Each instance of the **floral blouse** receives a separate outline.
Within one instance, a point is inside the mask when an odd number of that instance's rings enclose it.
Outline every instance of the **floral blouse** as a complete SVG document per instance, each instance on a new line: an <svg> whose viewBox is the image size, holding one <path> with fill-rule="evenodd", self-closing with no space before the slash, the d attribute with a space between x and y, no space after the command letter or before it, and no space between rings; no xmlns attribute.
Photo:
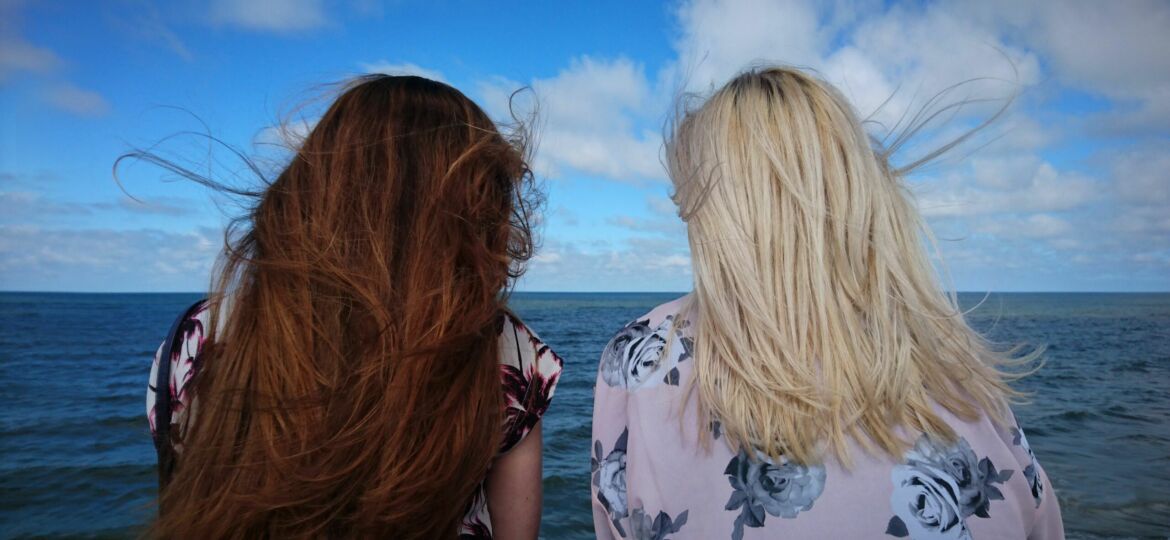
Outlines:
<svg viewBox="0 0 1170 540"><path fill-rule="evenodd" d="M899 459L853 451L854 464L848 469L831 460L823 464L806 465L733 450L721 441L718 421L709 426L713 440L708 450L700 445L697 404L684 398L693 376L693 336L687 323L673 324L682 299L661 306L619 331L602 352L595 392L592 455L592 504L596 534L600 539L732 538L875 538L944 539L955 540L1016 538L1063 539L1060 509L1047 479L1018 424L1001 429L986 419L968 423L940 408L936 411L960 436L954 443L924 435Z"/></svg>
<svg viewBox="0 0 1170 540"><path fill-rule="evenodd" d="M531 330L515 316L506 313L501 319L501 328L498 341L501 385L505 406L500 455L510 451L533 429L549 406L562 371L563 361ZM204 303L179 327L183 337L181 345L173 350L171 361L172 442L177 452L181 452L183 434L188 414L191 409L191 379L198 369L209 313ZM492 528L484 486L481 482L462 520L460 539L492 539ZM156 400L154 383L162 350L160 345L152 364L146 399L146 412L152 436L155 432Z"/></svg>

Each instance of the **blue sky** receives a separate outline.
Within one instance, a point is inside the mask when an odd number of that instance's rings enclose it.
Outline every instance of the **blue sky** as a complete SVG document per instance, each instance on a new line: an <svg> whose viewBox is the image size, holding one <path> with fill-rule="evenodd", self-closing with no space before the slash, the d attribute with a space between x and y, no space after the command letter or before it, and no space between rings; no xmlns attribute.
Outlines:
<svg viewBox="0 0 1170 540"><path fill-rule="evenodd" d="M965 109L947 123L931 126L894 160L906 163L925 148L987 116L1008 94L1017 96L1006 116L967 147L912 175L912 188L937 238L942 259L956 289L971 291L1170 291L1170 54L1170 4L1156 1L820 2L805 1L563 2L409 2L282 0L43 2L1 0L0 5L0 290L117 291L195 291L205 289L226 221L235 211L230 202L141 163L121 170L128 198L111 178L111 167L118 154L189 129L206 133L276 164L286 155L272 145L282 140L273 126L288 119L293 132L312 122L329 84L366 71L427 74L459 87L498 118L504 118L510 92L530 86L524 106L539 105L540 137L535 166L550 195L543 221L543 246L520 290L688 291L691 279L684 226L675 215L660 158L662 129L678 92L704 92L749 65L774 61L813 69L842 90L860 112L887 127L950 84L982 77L951 97L1001 100ZM238 184L252 181L224 148L210 148L200 137L180 137L160 146L162 152Z"/></svg>

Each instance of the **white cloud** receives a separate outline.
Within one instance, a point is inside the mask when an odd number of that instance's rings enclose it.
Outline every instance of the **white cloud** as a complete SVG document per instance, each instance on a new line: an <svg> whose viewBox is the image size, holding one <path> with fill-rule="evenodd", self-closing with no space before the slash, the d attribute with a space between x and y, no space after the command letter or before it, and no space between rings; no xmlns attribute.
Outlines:
<svg viewBox="0 0 1170 540"><path fill-rule="evenodd" d="M889 100L875 118L888 128L949 86L972 79L984 78L944 97L946 102L991 99L992 103L968 105L950 122L933 125L918 135L898 161L903 163L968 129L1003 104L1002 98L1020 92L1014 111L965 147L957 149L913 179L920 206L933 224L957 226L961 237L977 233L965 247L948 246L945 251L972 268L986 269L1016 265L1020 276L1034 265L1071 261L1069 253L1092 249L1126 260L1138 250L1140 235L1170 229L1170 219L1161 207L1128 205L1118 217L1109 213L1110 202L1126 193L1156 193L1165 165L1144 155L1142 173L1118 172L1126 166L1119 161L1110 175L1101 175L1075 161L1045 159L1044 152L1068 139L1075 119L1031 116L1036 106L1045 107L1057 83L1088 85L1074 68L1046 57L1054 47L1067 52L1076 48L1040 35L1036 13L1061 7L1031 5L1018 11L950 1L926 4L840 1L835 3L695 0L681 3L677 11L676 58L648 75L642 65L624 58L579 57L554 77L530 81L541 103L545 126L538 162L543 173L558 175L570 170L617 180L661 176L659 134L654 130L669 111L670 99L677 90L706 91L752 63L768 62L812 68L841 89L864 117ZM600 282L639 283L628 264L657 265L687 257L684 230L668 200L662 197L649 201L649 215L613 215L605 223L631 231L634 241L657 239L671 244L648 251L627 241L597 246L551 242L549 259L535 264L532 283L547 283L553 275L595 274ZM498 80L481 86L480 94L498 116L509 93L521 84ZM1129 96L1132 115L1148 114L1159 101L1137 99L1152 93ZM1129 43L1122 27L1097 29ZM1159 47L1146 46L1141 55L1158 54ZM1125 73L1118 72L1117 88L1125 87ZM1113 109L1108 117L1120 123L1123 116ZM1148 76L1155 90L1162 75ZM1094 43L1086 38L1073 45L1089 47ZM1092 62L1073 53L1069 61ZM646 288L661 289L662 284L646 283ZM1052 253L1065 253L1059 262Z"/></svg>
<svg viewBox="0 0 1170 540"><path fill-rule="evenodd" d="M649 215L632 216L623 214L615 215L606 218L606 224L622 228L637 233L655 233L674 242L674 247L680 249L687 249L686 224L680 218L677 212L677 208L669 198L659 195L651 195L646 198L646 205Z"/></svg>
<svg viewBox="0 0 1170 540"><path fill-rule="evenodd" d="M211 13L213 22L230 25L252 30L279 32L287 32L307 30L326 25L329 21L324 11L322 0L212 0Z"/></svg>
<svg viewBox="0 0 1170 540"><path fill-rule="evenodd" d="M684 223L677 218L671 219L637 217L626 215L611 216L606 221L607 224L624 228L632 231L645 232L651 232L674 236L685 235L686 228Z"/></svg>
<svg viewBox="0 0 1170 540"><path fill-rule="evenodd" d="M665 109L665 103L656 101L643 66L625 58L602 60L584 56L574 60L555 77L530 81L537 103L538 136L537 171L543 176L558 177L568 169L620 181L634 182L664 178L665 172L659 160L661 138L659 133L637 127L644 122L652 123ZM510 98L522 85L504 78L479 83L479 91L486 108L495 116L506 121L511 119Z"/></svg>
<svg viewBox="0 0 1170 540"><path fill-rule="evenodd" d="M60 224L69 218L90 216L98 212L119 212L125 214L171 216L182 216L194 214L204 209L198 201L182 197L164 196L136 199L124 195L112 200L93 202L81 202L62 200L56 197L49 197L40 191L24 190L22 191L0 191L0 223L25 225L34 224Z"/></svg>
<svg viewBox="0 0 1170 540"><path fill-rule="evenodd" d="M1158 145L1122 152L1117 155L1112 166L1112 171L1118 196L1124 201L1144 205L1155 205L1166 208L1170 214L1170 143L1162 140Z"/></svg>
<svg viewBox="0 0 1170 540"><path fill-rule="evenodd" d="M1156 93L1166 98L1165 92L1170 89L1170 55L1165 54L1167 43L1167 30L1170 26L1170 4L1156 0L1137 0L1115 3L1105 3L1088 0L1077 0L1058 4L1036 1L1036 22L1041 31L1037 45L1047 51L1057 74L1071 84L1100 90L1114 96L1148 97Z"/></svg>
<svg viewBox="0 0 1170 540"><path fill-rule="evenodd" d="M41 74L50 73L60 68L64 63L58 55L49 49L36 46L20 38L14 36L3 38L0 42L0 82L4 81L12 74L19 72L29 72Z"/></svg>
<svg viewBox="0 0 1170 540"><path fill-rule="evenodd" d="M26 226L0 226L0 288L7 290L129 291L180 290L192 291L205 290L209 283L209 273L222 244L222 232L203 228L184 233L170 233L156 230L50 229Z"/></svg>
<svg viewBox="0 0 1170 540"><path fill-rule="evenodd" d="M144 3L136 7L138 11L130 20L120 23L127 31L135 33L145 40L163 44L183 60L189 62L193 60L194 56L181 37L166 24L157 6L150 3Z"/></svg>
<svg viewBox="0 0 1170 540"><path fill-rule="evenodd" d="M891 95L895 96L877 118L888 126L945 86L975 77L1011 78L1026 86L1013 118L985 135L1004 137L969 158L961 149L939 164L913 181L922 208L934 224L954 225L967 240L947 247L947 254L975 271L1007 266L1038 274L1066 264L1087 265L1156 265L1165 270L1170 246L1170 150L1165 144L1170 118L1170 55L1164 54L1170 4L1153 0L1123 2L1012 0L919 2L763 0L684 0L675 10L674 58L661 65L643 65L636 58L577 56L558 72L540 74L521 83L498 78L478 84L478 100L497 118L506 119L509 94L520 86L530 86L540 105L540 146L535 165L542 176L578 175L639 184L662 179L660 129L676 90L707 90L753 62L773 62L813 68L841 89L865 116ZM648 214L589 216L588 221L628 238L570 242L551 240L535 260L528 282L541 289L685 289L690 283L684 229L668 199L650 198ZM330 24L323 0L212 1L212 19L221 24L262 31L293 32ZM0 82L11 73L40 74L39 87L54 89L64 62L51 51L12 37L0 44ZM27 217L26 225L103 210L97 205L46 200L23 184L0 196L0 207L18 212L40 207L43 218ZM68 84L42 95L57 106L79 114L101 114L110 107L101 96ZM1078 140L1086 127L1103 139L1120 132L1158 138L1157 143L1125 147L1128 142L1112 140L1107 154L1089 161ZM1068 88L1100 98L1104 110L1079 119L1049 107ZM365 71L408 73L445 81L441 72L414 64L383 61L359 64ZM952 125L926 132L921 144L959 132L995 105L967 109ZM312 123L303 121L284 133L267 129L255 141L296 145ZM553 201L555 223L582 232L572 201ZM1008 84L983 84L951 97L999 97L1014 89ZM45 244L78 251L62 231L39 231ZM154 38L173 47L181 57L190 53L165 26ZM75 236L101 240L100 231L74 231ZM630 188L630 197L644 197L647 191ZM108 209L131 210L115 200Z"/></svg>
<svg viewBox="0 0 1170 540"><path fill-rule="evenodd" d="M885 100L894 97L875 118L891 126L903 112L913 109L948 86L975 78L1002 79L969 85L963 90L975 98L1004 97L1014 91L1013 83L1032 84L1039 79L1039 62L1035 55L1006 43L992 30L974 24L950 4L932 4L925 7L883 6L873 2L838 2L837 6L790 0L778 2L762 0L737 1L697 0L681 5L678 14L682 34L677 41L678 65L673 68L691 91L703 91L719 86L738 71L756 64L779 64L814 69L846 95L863 117L872 114ZM984 114L992 107L971 107L965 114Z"/></svg>
<svg viewBox="0 0 1170 540"><path fill-rule="evenodd" d="M558 263L562 260L562 255L558 252L552 252L544 251L534 256L531 260L537 264L550 265Z"/></svg>
<svg viewBox="0 0 1170 540"><path fill-rule="evenodd" d="M1147 246L1160 246L1165 249L1170 249L1170 150L1163 139L1156 144L1133 149L1114 155L1110 168L1112 173L1115 202L1113 206L1114 215L1111 228L1118 233L1134 236Z"/></svg>
<svg viewBox="0 0 1170 540"><path fill-rule="evenodd" d="M1048 163L1036 160L1029 166L1019 167L1018 172L1028 172L1011 177L1001 177L996 173L1003 170L1013 170L1011 166L982 166L966 171L955 172L937 180L919 180L915 185L921 212L930 218L1073 210L1098 199L1101 191L1096 182L1080 173L1058 170ZM981 186L997 186L991 188Z"/></svg>
<svg viewBox="0 0 1170 540"><path fill-rule="evenodd" d="M448 81L440 71L425 68L413 63L392 63L385 60L381 60L376 62L359 64L361 70L367 73L378 73L390 75L413 75L429 79L440 82L447 83Z"/></svg>
<svg viewBox="0 0 1170 540"><path fill-rule="evenodd" d="M22 38L17 27L19 3L0 4L0 85L6 82L14 75L20 73L29 73L41 76L37 82L37 92L42 100L55 108L80 116L102 116L109 112L110 107L107 101L98 93L80 88L73 84L61 80L57 74L67 63L51 49L37 46Z"/></svg>
<svg viewBox="0 0 1170 540"><path fill-rule="evenodd" d="M555 221L562 225L575 226L580 224L580 220L577 213L565 205L559 205L550 212L547 212L541 215L550 221Z"/></svg>
<svg viewBox="0 0 1170 540"><path fill-rule="evenodd" d="M868 111L866 105L889 96L888 89L901 83L909 95L919 91L922 98L928 98L948 86L973 78L1001 79L1026 85L1036 82L1039 77L1039 62L1034 54L1010 45L1000 38L994 30L978 26L945 4L931 4L923 8L895 5L879 16L865 19L853 32L844 51L853 51L872 61L887 80L873 92L864 88L853 96L861 110ZM976 98L993 93L1001 96L1005 88L1001 85L969 88ZM850 74L844 72L829 72L829 80L845 81Z"/></svg>
<svg viewBox="0 0 1170 540"><path fill-rule="evenodd" d="M58 109L80 116L102 116L108 113L110 109L110 105L100 93L83 89L68 83L61 83L50 87L45 92L43 96L46 102Z"/></svg>
<svg viewBox="0 0 1170 540"><path fill-rule="evenodd" d="M0 193L0 220L9 223L59 219L63 216L74 216L87 215L91 213L91 208L84 204L54 200L44 197L42 193L34 191L5 191Z"/></svg>
<svg viewBox="0 0 1170 540"><path fill-rule="evenodd" d="M720 84L745 67L760 63L776 63L813 68L842 89L863 116L870 114L893 94L894 98L876 117L887 126L949 85L980 77L1003 80L971 84L951 96L952 100L1006 97L1016 90L1015 83L1030 84L1039 80L1039 62L1035 55L1006 43L992 30L968 23L956 10L938 6L915 9L882 6L874 1L832 7L797 1L737 1L697 0L681 4L676 12L680 30L674 44L677 58L648 77L644 66L625 58L604 59L585 56L577 58L554 77L529 81L539 101L542 126L537 171L549 176L563 175L567 169L620 181L662 179L665 173L660 162L661 127L670 111L670 100L678 90L705 91ZM480 95L498 117L507 118L507 99L521 84L505 80L480 83ZM960 119L989 115L1000 103L967 107Z"/></svg>
<svg viewBox="0 0 1170 540"><path fill-rule="evenodd" d="M1053 287L1052 283L1074 283L1076 288L1091 290L1163 290L1170 285L1170 202L1167 152L1164 142L1101 154L1103 181L1074 176L1074 181L1056 181L1061 174L1030 152L1009 158L973 161L966 183L951 191L967 203L958 209L932 212L932 223L940 237L963 240L959 244L943 242L944 259L961 268L967 281L976 281L982 273L1005 272L995 286L1039 290ZM997 182L1001 180L1027 178L1025 182ZM919 188L930 189L928 183Z"/></svg>
<svg viewBox="0 0 1170 540"><path fill-rule="evenodd" d="M1170 209L1144 206L1118 210L1111 224L1111 229L1117 232L1137 236L1137 244L1160 244L1166 249L1170 249Z"/></svg>
<svg viewBox="0 0 1170 540"><path fill-rule="evenodd" d="M520 290L579 291L688 291L691 286L690 256L685 246L666 239L635 238L616 246L607 242L597 245L552 241L546 243L539 258L533 260L520 285Z"/></svg>
<svg viewBox="0 0 1170 540"><path fill-rule="evenodd" d="M1105 133L1147 133L1170 128L1170 55L1166 55L1166 28L1170 27L1170 4L1156 0L1134 0L1122 2L1100 2L1092 0L1072 0L1063 2L997 0L993 1L957 3L956 8L983 24L1001 28L1043 55L1054 78L1060 83L1115 100L1114 105L1125 105L1128 111L1112 111L1096 116L1093 123Z"/></svg>
<svg viewBox="0 0 1170 540"><path fill-rule="evenodd" d="M834 29L825 27L811 2L794 1L750 0L727 2L716 0L696 0L682 3L676 14L682 32L675 44L679 62L676 74L690 90L703 92L722 84L731 76L753 62L780 62L796 66L816 67L822 64L822 56Z"/></svg>
<svg viewBox="0 0 1170 540"><path fill-rule="evenodd" d="M118 210L134 214L169 216L181 216L190 215L201 209L195 201L186 198L165 196L140 199L127 196L121 196L112 203L96 203L91 206L103 210Z"/></svg>
<svg viewBox="0 0 1170 540"><path fill-rule="evenodd" d="M1024 218L999 218L982 222L976 227L980 232L998 235L1012 236L1017 235L1029 238L1052 238L1066 235L1074 230L1074 226L1065 219L1048 214L1034 214Z"/></svg>
<svg viewBox="0 0 1170 540"><path fill-rule="evenodd" d="M1086 125L1118 130L1155 129L1163 142L1170 119L1170 57L1162 53L1170 5L1139 1L1120 7L1076 0L1072 6L1042 2L934 3L837 2L692 0L677 7L676 58L647 75L645 67L625 58L578 57L555 77L530 82L544 106L546 130L538 164L553 176L571 170L618 180L663 174L657 160L661 140L656 131L676 90L706 91L752 63L770 62L811 68L842 90L863 117L890 99L874 118L888 128L952 84L981 78L944 97L944 102L991 100L966 106L953 118L920 132L897 161L902 164L971 127L1001 107L1004 97L1019 95L1010 114L962 148L958 148L912 179L922 209L933 224L958 230L963 242L943 249L964 264L969 282L988 283L981 275L1009 267L995 288L1045 288L1066 264L1084 265L1083 287L1146 287L1166 282L1135 266L1141 278L1108 285L1121 269L1105 264L1138 264L1134 254L1149 254L1142 264L1168 260L1170 215L1166 204L1170 150L1163 145L1112 158L1104 171L1065 151ZM543 283L555 272L595 274L601 282L642 283L626 264L657 265L653 271L671 275L661 264L685 256L685 237L668 200L651 200L649 215L614 215L605 222L632 232L636 241L655 239L672 244L651 249L628 242L595 246L551 243L553 263L535 265L533 283ZM1109 98L1107 110L1085 120L1051 105L1069 87ZM481 86L482 96L500 104L518 84L498 81ZM662 289L662 284L645 283L645 288Z"/></svg>

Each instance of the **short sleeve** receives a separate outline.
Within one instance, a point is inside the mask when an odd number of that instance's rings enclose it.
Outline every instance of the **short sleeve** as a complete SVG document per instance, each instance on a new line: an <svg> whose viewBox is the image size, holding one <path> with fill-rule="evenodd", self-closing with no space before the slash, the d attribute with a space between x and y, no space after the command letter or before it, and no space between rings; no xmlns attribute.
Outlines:
<svg viewBox="0 0 1170 540"><path fill-rule="evenodd" d="M1041 466L1029 444L1026 435L1017 420L1010 430L1010 439L1011 449L1022 472L1022 478L1027 484L1031 497L1028 506L1033 507L1034 511L1031 527L1027 537L1032 540L1064 539L1063 523L1059 503L1045 471Z"/></svg>
<svg viewBox="0 0 1170 540"><path fill-rule="evenodd" d="M1061 510L1055 493L1050 489L1046 496L1040 501L1032 529L1027 537L1031 540L1056 540L1065 538ZM1037 462L1033 471L1041 485L1050 486L1049 479L1043 468Z"/></svg>
<svg viewBox="0 0 1170 540"><path fill-rule="evenodd" d="M501 380L504 394L505 412L500 453L506 453L517 445L535 427L549 407L563 368L563 360L529 328L515 316L506 313L499 338Z"/></svg>
<svg viewBox="0 0 1170 540"><path fill-rule="evenodd" d="M647 524L643 508L632 507L642 504L648 486L653 485L652 472L637 473L637 463L627 459L634 447L646 447L648 439L658 439L665 433L649 427L653 422L631 421L636 400L651 393L662 392L659 396L672 406L680 394L684 371L693 354L693 339L687 330L689 322L676 320L685 299L679 299L662 305L618 330L602 351L595 381L590 455L592 512L595 536L600 540L638 536L634 523ZM685 524L686 511L681 514L660 514L652 522L658 531L670 531L672 526ZM671 515L683 521L671 522ZM653 410L655 405L642 410Z"/></svg>
<svg viewBox="0 0 1170 540"><path fill-rule="evenodd" d="M209 317L206 302L196 308L181 324L179 331L182 337L178 349L172 350L170 372L168 388L162 390L170 392L172 408L171 425L176 427L170 431L174 439L181 440L192 398L192 381L197 369L205 338L205 330ZM155 385L165 343L159 346L154 355L147 384L146 409L149 428L153 436L157 430L157 389Z"/></svg>
<svg viewBox="0 0 1170 540"><path fill-rule="evenodd" d="M152 436L157 432L156 423L157 390L156 386L157 375L160 363L160 358L162 354L165 343L160 345L155 352L149 373L146 398L146 409L149 428Z"/></svg>

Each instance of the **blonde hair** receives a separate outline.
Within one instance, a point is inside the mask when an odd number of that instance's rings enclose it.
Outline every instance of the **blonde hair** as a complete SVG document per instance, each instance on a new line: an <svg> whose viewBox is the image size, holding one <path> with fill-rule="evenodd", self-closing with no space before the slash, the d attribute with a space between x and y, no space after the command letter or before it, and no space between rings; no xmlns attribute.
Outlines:
<svg viewBox="0 0 1170 540"><path fill-rule="evenodd" d="M1019 395L1006 383L1015 376L1001 368L1033 360L1039 351L1014 360L1014 352L998 351L967 325L953 294L944 293L922 243L929 235L903 179L869 137L846 99L828 84L794 69L769 68L745 72L717 91L697 109L683 112L667 140L667 163L675 191L673 197L687 226L694 268L694 290L682 315L694 323L696 383L702 426L718 419L729 444L804 463L818 462L831 452L848 465L847 441L856 441L866 450L898 455L905 449L909 430L954 439L954 432L933 408L935 402L962 419L974 420L985 414L1002 423L1008 400Z"/></svg>

